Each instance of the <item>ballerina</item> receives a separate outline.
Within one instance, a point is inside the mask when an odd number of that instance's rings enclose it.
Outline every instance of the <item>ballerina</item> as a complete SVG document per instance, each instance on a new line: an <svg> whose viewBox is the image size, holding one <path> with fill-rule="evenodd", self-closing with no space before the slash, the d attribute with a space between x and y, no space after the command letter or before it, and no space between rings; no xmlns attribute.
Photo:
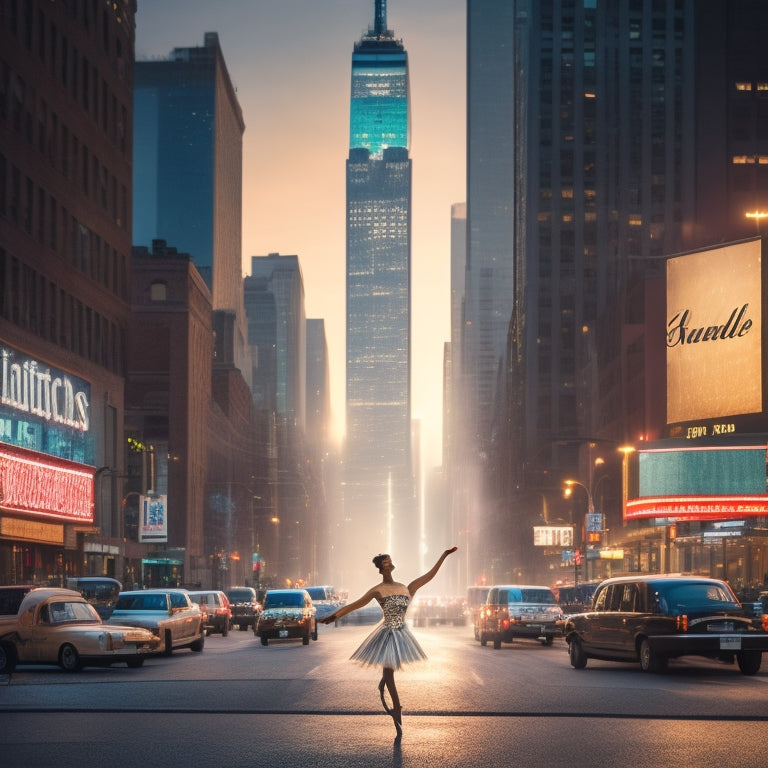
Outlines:
<svg viewBox="0 0 768 768"><path fill-rule="evenodd" d="M389 554L380 554L373 558L373 563L382 575L382 582L369 590L360 598L343 606L320 620L326 624L333 623L342 616L367 605L372 599L376 599L383 611L383 619L352 655L351 659L366 666L382 666L382 677L378 687L381 700L385 710L393 719L398 739L402 736L402 709L393 674L405 664L426 660L426 655L405 622L405 614L411 599L419 588L433 579L447 556L456 551L457 546L444 551L433 567L426 573L406 585L394 581L392 574L395 567ZM385 687L392 701L392 707L388 706L385 697Z"/></svg>

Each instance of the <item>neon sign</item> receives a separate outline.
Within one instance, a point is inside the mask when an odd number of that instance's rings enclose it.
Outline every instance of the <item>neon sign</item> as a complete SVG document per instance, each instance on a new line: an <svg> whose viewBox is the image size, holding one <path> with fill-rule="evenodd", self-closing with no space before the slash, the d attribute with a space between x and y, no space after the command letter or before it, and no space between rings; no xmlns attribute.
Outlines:
<svg viewBox="0 0 768 768"><path fill-rule="evenodd" d="M0 510L12 513L21 513L39 518L60 520L69 522L92 523L94 519L94 470L84 465L17 448L6 448L0 444Z"/></svg>
<svg viewBox="0 0 768 768"><path fill-rule="evenodd" d="M645 497L637 499L629 499L626 503L626 519L669 518L685 521L698 521L717 520L737 517L768 516L768 495L759 495L706 495Z"/></svg>
<svg viewBox="0 0 768 768"><path fill-rule="evenodd" d="M84 432L88 431L90 426L89 405L90 390L87 383L6 347L0 347L0 405Z"/></svg>

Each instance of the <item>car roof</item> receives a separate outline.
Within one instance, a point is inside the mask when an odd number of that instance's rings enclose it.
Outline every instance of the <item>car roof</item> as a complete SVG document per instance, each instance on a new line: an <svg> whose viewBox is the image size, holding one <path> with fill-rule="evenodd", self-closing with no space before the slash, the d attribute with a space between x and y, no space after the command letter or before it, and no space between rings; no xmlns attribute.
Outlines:
<svg viewBox="0 0 768 768"><path fill-rule="evenodd" d="M287 588L285 589L272 589L267 591L266 595L273 594L286 594L301 593L308 594L304 588Z"/></svg>
<svg viewBox="0 0 768 768"><path fill-rule="evenodd" d="M36 588L28 593L23 599L22 604L26 610L31 607L39 604L50 598L58 597L70 599L78 601L86 602L81 593L73 590L62 588Z"/></svg>
<svg viewBox="0 0 768 768"><path fill-rule="evenodd" d="M153 589L138 590L120 591L119 596L128 595L130 596L148 594L161 594L178 593L189 594L188 590L181 588L151 588Z"/></svg>
<svg viewBox="0 0 768 768"><path fill-rule="evenodd" d="M665 583L669 584L677 582L715 583L719 584L726 583L721 579L706 576L692 575L670 574L640 574L633 576L612 577L601 582L598 586L609 584L642 582L647 583Z"/></svg>
<svg viewBox="0 0 768 768"><path fill-rule="evenodd" d="M493 585L488 589L542 589L552 591L552 589L545 585L514 584L504 584L500 585Z"/></svg>

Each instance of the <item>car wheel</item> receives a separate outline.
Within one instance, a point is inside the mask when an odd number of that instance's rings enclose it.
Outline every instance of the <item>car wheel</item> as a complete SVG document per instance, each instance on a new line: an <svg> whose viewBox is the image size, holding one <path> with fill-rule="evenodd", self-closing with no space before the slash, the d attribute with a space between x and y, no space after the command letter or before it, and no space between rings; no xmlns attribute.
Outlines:
<svg viewBox="0 0 768 768"><path fill-rule="evenodd" d="M142 667L144 662L144 658L139 657L137 658L132 658L127 661L127 666L130 668L138 668Z"/></svg>
<svg viewBox="0 0 768 768"><path fill-rule="evenodd" d="M302 644L304 645L308 645L310 641L311 632L308 630L302 637Z"/></svg>
<svg viewBox="0 0 768 768"><path fill-rule="evenodd" d="M173 652L173 648L172 633L170 629L166 629L164 633L164 643L163 656L171 656Z"/></svg>
<svg viewBox="0 0 768 768"><path fill-rule="evenodd" d="M262 636L260 639L263 646L267 646L268 644L268 639L266 636Z"/></svg>
<svg viewBox="0 0 768 768"><path fill-rule="evenodd" d="M498 636L494 636L493 639L493 648L497 650L501 648L502 642L500 637Z"/></svg>
<svg viewBox="0 0 768 768"><path fill-rule="evenodd" d="M736 656L738 665L741 672L746 675L753 675L757 673L761 667L762 655L762 651L756 650L739 651Z"/></svg>
<svg viewBox="0 0 768 768"><path fill-rule="evenodd" d="M17 658L15 649L12 645L6 644L0 644L0 674L9 674L13 672L17 662Z"/></svg>
<svg viewBox="0 0 768 768"><path fill-rule="evenodd" d="M578 637L573 636L569 642L569 659L572 666L576 669L583 669L587 664L587 657L585 653L581 642Z"/></svg>
<svg viewBox="0 0 768 768"><path fill-rule="evenodd" d="M221 633L223 637L227 637L229 632L229 623L225 620Z"/></svg>
<svg viewBox="0 0 768 768"><path fill-rule="evenodd" d="M554 636L552 635L546 635L542 641L542 644L546 646L550 646L553 644Z"/></svg>
<svg viewBox="0 0 768 768"><path fill-rule="evenodd" d="M311 638L314 642L318 640L318 629L317 624L315 621L314 629L311 634Z"/></svg>
<svg viewBox="0 0 768 768"><path fill-rule="evenodd" d="M647 639L643 639L640 646L639 656L641 669L645 672L659 672L665 670L667 660L663 657L653 652Z"/></svg>
<svg viewBox="0 0 768 768"><path fill-rule="evenodd" d="M70 644L64 644L59 651L59 664L65 671L74 672L81 669L80 657L75 647Z"/></svg>
<svg viewBox="0 0 768 768"><path fill-rule="evenodd" d="M205 640L205 634L203 633L197 640L193 642L190 646L191 651L196 652L202 652L204 648Z"/></svg>
<svg viewBox="0 0 768 768"><path fill-rule="evenodd" d="M481 646L485 647L487 644L487 636L485 633L481 632L479 635L479 639Z"/></svg>

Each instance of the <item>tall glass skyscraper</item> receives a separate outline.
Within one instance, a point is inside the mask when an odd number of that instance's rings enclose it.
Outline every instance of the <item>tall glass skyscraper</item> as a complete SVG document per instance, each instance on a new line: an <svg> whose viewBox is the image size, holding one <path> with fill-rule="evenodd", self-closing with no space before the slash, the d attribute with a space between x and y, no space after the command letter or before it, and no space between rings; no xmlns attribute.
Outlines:
<svg viewBox="0 0 768 768"><path fill-rule="evenodd" d="M134 76L133 235L134 244L149 247L154 239L166 240L180 251L189 253L211 291L214 310L234 311L237 319L234 349L236 366L248 376L250 367L246 352L246 328L242 288L242 138L245 127L241 108L227 69L217 33L207 32L202 47L175 48L168 59L136 62Z"/></svg>
<svg viewBox="0 0 768 768"><path fill-rule="evenodd" d="M367 539L374 552L395 543L394 531L403 531L411 514L413 498L410 439L410 321L411 163L409 156L409 95L407 51L386 24L386 0L376 0L374 24L354 47L352 59L350 121L350 146L346 169L347 211L346 442L345 527L357 549Z"/></svg>

